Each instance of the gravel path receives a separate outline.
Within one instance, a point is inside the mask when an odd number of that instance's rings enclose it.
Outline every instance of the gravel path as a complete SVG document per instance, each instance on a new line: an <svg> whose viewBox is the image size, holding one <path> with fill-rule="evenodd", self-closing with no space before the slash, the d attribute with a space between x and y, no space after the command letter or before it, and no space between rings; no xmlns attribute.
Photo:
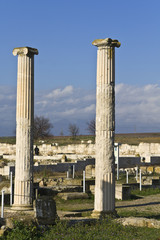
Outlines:
<svg viewBox="0 0 160 240"><path fill-rule="evenodd" d="M134 210L143 212L144 211L148 211L152 212L156 214L160 214L160 194L155 194L157 195L146 196L139 199L127 201L120 201L116 202L116 209L117 211L122 210L129 211Z"/></svg>

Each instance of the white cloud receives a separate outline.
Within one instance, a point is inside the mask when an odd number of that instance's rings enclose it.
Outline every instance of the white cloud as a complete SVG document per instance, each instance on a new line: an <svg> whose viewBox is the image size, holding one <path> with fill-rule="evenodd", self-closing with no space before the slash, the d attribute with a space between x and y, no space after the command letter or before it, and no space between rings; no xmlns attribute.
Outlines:
<svg viewBox="0 0 160 240"><path fill-rule="evenodd" d="M63 89L56 89L54 90L45 97L49 98L58 98L67 96L73 93L73 86L69 85L70 86L67 86Z"/></svg>
<svg viewBox="0 0 160 240"><path fill-rule="evenodd" d="M116 86L116 131L121 132L134 132L136 127L136 132L160 131L160 85L151 84L143 86L139 86L127 85L122 83L117 85ZM95 98L96 96L95 91L89 91L71 86L67 86L65 87L46 91L36 92L35 95L35 115L42 115L49 117L54 126L53 133L58 134L62 128L64 131L68 128L68 124L73 122L79 124L82 133L84 133L86 128L86 123L95 116ZM15 127L16 110L16 90L5 86L0 86L0 135L12 135Z"/></svg>
<svg viewBox="0 0 160 240"><path fill-rule="evenodd" d="M133 132L135 127L137 128L137 131L160 131L160 126L159 128L160 122L160 86L156 85L134 86L122 84L118 84L116 87L116 114L117 126L127 132L129 128L130 130L128 131Z"/></svg>

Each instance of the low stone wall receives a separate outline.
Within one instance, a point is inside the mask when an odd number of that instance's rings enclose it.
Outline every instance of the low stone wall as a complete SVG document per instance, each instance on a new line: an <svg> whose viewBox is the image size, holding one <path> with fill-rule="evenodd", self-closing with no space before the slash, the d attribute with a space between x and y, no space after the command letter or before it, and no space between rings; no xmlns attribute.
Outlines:
<svg viewBox="0 0 160 240"><path fill-rule="evenodd" d="M44 165L34 166L34 172L36 172L44 170L44 169L53 171L54 172L64 172L68 171L69 167L73 167L71 166L75 165L75 171L77 171L84 170L87 165L91 165L95 164L95 159L88 159L84 160L79 160L75 163L59 163L52 165Z"/></svg>
<svg viewBox="0 0 160 240"><path fill-rule="evenodd" d="M0 143L0 155L6 154L9 155L7 154L11 155L15 155L16 151L16 145L8 144L4 143Z"/></svg>
<svg viewBox="0 0 160 240"><path fill-rule="evenodd" d="M39 147L40 155L45 156L51 156L59 154L75 154L82 155L91 156L95 155L95 144L89 143L83 143L79 144L72 144L64 146L53 146L53 144L44 144L37 146ZM119 150L120 156L137 156L145 157L147 161L150 161L148 160L150 156L160 156L160 144L158 143L140 143L138 146L134 145L122 144L120 145ZM7 155L15 155L16 151L16 145L8 144L4 143L0 143L0 155L6 154Z"/></svg>
<svg viewBox="0 0 160 240"><path fill-rule="evenodd" d="M129 156L137 156L144 157L146 158L146 162L149 162L150 160L150 156L160 156L160 144L158 143L143 143L143 142L138 145L139 146L133 145L124 144L120 145L119 152L120 156L124 156L128 155Z"/></svg>
<svg viewBox="0 0 160 240"><path fill-rule="evenodd" d="M9 176L10 174L10 172L12 172L14 176L15 172L15 167L13 166L5 166L2 168L0 168L0 175L5 176Z"/></svg>
<svg viewBox="0 0 160 240"><path fill-rule="evenodd" d="M54 146L47 144L43 144L39 146L38 146L40 154L44 156L46 155L46 156L50 155L51 156L58 154L70 154L87 155L91 155L89 156L95 155L95 145L93 144L74 144L63 146Z"/></svg>
<svg viewBox="0 0 160 240"><path fill-rule="evenodd" d="M49 170L53 172L66 172L71 168L75 165L75 171L81 171L85 169L87 165L94 165L95 163L95 159L91 158L89 160L89 158L85 160L77 160L76 162L72 163L71 162L67 163L56 163L52 165L42 165L34 166L34 172L39 172L45 170ZM12 171L13 174L15 174L15 167L13 166L5 166L2 168L0 168L0 174L3 176L9 176L10 172Z"/></svg>

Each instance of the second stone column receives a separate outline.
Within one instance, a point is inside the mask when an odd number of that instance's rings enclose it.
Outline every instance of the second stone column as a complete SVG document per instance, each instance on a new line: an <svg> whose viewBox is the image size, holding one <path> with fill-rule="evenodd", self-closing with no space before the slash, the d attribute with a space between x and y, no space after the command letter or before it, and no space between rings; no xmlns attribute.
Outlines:
<svg viewBox="0 0 160 240"><path fill-rule="evenodd" d="M114 141L115 119L115 47L120 47L120 43L116 40L113 40L109 38L104 39L97 39L92 44L98 47L97 58L97 77L96 100L96 157L95 174L96 178L95 185L95 197L94 210L92 216L95 217L99 217L104 214L113 213L115 210L115 185L114 162Z"/></svg>

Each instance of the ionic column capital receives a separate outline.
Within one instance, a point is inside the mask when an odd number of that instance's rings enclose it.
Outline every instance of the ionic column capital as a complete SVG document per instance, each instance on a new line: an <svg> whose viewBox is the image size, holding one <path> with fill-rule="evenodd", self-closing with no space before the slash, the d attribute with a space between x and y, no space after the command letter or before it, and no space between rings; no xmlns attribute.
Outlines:
<svg viewBox="0 0 160 240"><path fill-rule="evenodd" d="M111 47L115 47L119 48L121 45L121 43L117 40L115 40L110 38L106 38L104 39L97 39L92 42L93 45L99 47L107 47L107 46Z"/></svg>
<svg viewBox="0 0 160 240"><path fill-rule="evenodd" d="M12 53L13 53L14 56L19 55L26 55L30 56L34 55L38 55L38 50L34 48L28 47L20 47L18 48L14 48Z"/></svg>

